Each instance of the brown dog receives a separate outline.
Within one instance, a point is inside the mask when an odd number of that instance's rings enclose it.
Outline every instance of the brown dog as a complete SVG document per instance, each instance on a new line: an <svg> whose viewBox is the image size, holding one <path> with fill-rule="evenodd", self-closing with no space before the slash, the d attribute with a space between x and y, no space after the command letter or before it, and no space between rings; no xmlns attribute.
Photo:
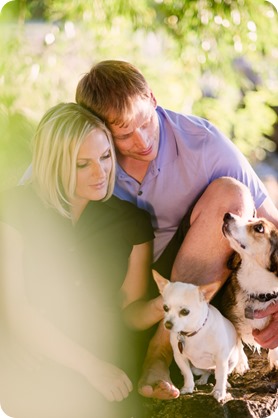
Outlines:
<svg viewBox="0 0 278 418"><path fill-rule="evenodd" d="M272 303L278 301L278 229L270 222L262 218L255 218L247 221L234 214L226 213L224 217L222 230L224 235L228 240L232 248L236 251L231 263L232 273L225 286L225 290L222 302L222 312L234 325L243 342L252 347L260 351L260 347L253 338L252 331L255 329L262 329L268 324L270 317L259 319L254 319L253 314L254 310L262 310ZM269 350L268 355L269 364L271 368L278 368L278 348Z"/></svg>

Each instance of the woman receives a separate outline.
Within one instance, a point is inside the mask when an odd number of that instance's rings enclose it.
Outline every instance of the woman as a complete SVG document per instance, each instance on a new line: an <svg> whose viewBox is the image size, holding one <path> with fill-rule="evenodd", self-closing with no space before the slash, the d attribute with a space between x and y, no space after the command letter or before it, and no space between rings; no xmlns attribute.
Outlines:
<svg viewBox="0 0 278 418"><path fill-rule="evenodd" d="M35 133L31 181L27 185L17 187L2 194L1 231L2 334L0 403L5 412L15 418L104 418L137 416L131 401L132 379L135 375L135 352L136 334L128 333L121 319L121 309L129 326L138 329L147 329L163 317L161 297L145 302L148 284L153 235L148 215L130 204L112 196L115 170L115 157L110 133L102 122L90 112L74 103L56 105L44 115Z"/></svg>

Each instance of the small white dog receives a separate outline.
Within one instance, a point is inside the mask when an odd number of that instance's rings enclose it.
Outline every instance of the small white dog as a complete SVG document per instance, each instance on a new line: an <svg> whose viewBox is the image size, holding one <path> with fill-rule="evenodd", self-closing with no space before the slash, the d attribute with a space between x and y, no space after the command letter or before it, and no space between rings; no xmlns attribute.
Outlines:
<svg viewBox="0 0 278 418"><path fill-rule="evenodd" d="M254 310L263 310L270 304L278 301L278 229L270 222L262 218L254 218L250 221L230 213L226 213L223 220L223 234L228 240L231 246L236 252L230 266L233 270L226 284L226 290L223 296L223 312L233 323L239 335L245 343L259 351L260 347L256 342L252 334L253 329L264 329L270 320L270 316L260 319L254 319L253 314ZM268 356L270 367L274 367L278 369L278 348L268 351Z"/></svg>
<svg viewBox="0 0 278 418"><path fill-rule="evenodd" d="M219 287L219 282L201 286L179 282L172 283L153 270L153 275L163 299L165 312L164 325L170 332L170 338L175 360L184 378L184 384L181 390L181 394L192 393L195 385L193 375L191 370L202 376L198 383L206 383L212 369L215 369L215 375L216 383L212 393L218 401L222 401L226 396L227 378L236 366L238 372L243 373L248 367L247 359L241 342L231 322L227 319L213 306L208 303ZM195 368L200 369L198 373Z"/></svg>

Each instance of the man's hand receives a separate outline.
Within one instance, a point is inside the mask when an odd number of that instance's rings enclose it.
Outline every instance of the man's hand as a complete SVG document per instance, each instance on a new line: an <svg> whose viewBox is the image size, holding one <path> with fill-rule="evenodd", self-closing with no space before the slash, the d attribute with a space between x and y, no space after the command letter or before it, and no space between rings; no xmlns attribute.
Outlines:
<svg viewBox="0 0 278 418"><path fill-rule="evenodd" d="M268 306L265 310L255 311L254 314L254 318L263 318L270 315L271 317L270 322L264 329L260 330L253 330L253 336L255 340L261 347L271 349L278 347L278 302L275 303Z"/></svg>

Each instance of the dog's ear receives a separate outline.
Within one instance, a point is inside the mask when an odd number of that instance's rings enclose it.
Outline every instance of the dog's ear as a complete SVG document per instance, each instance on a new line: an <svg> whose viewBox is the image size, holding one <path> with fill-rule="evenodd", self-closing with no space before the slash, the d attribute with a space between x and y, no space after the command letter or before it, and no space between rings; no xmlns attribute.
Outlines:
<svg viewBox="0 0 278 418"><path fill-rule="evenodd" d="M229 258L227 262L227 266L230 270L234 271L237 270L241 263L241 259L240 255L236 252L233 252Z"/></svg>
<svg viewBox="0 0 278 418"><path fill-rule="evenodd" d="M166 285L169 284L169 280L166 279L157 272L156 270L152 270L153 276L156 283L158 287L160 293L162 294Z"/></svg>
<svg viewBox="0 0 278 418"><path fill-rule="evenodd" d="M203 295L206 301L209 302L214 296L221 287L221 281L217 281L211 283L199 286L199 289Z"/></svg>
<svg viewBox="0 0 278 418"><path fill-rule="evenodd" d="M273 272L277 277L278 275L278 235L276 231L274 232L273 230L270 235L271 248L270 261L269 271Z"/></svg>

